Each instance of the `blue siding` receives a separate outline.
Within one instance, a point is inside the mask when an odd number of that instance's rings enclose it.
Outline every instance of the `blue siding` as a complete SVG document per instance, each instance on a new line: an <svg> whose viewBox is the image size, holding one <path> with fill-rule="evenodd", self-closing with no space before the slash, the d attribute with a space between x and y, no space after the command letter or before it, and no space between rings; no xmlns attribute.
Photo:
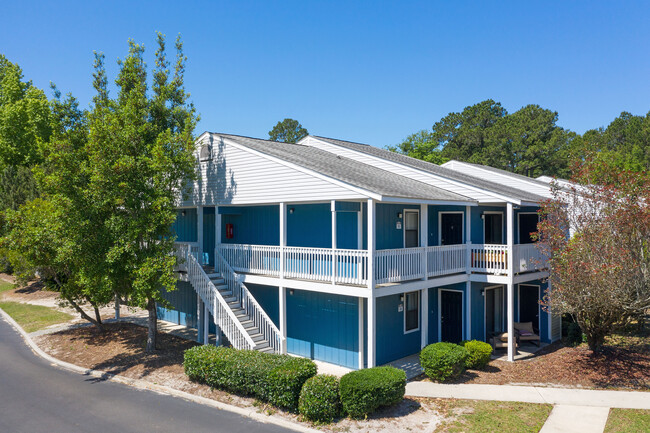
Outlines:
<svg viewBox="0 0 650 433"><path fill-rule="evenodd" d="M404 334L404 312L398 310L400 303L400 294L377 298L376 303L377 312L376 335L376 364L380 365L416 353L420 352L421 336L420 330Z"/></svg>
<svg viewBox="0 0 650 433"><path fill-rule="evenodd" d="M357 236L358 232L358 212L337 212L337 248L342 249L358 249L358 240Z"/></svg>
<svg viewBox="0 0 650 433"><path fill-rule="evenodd" d="M251 206L247 207L237 207L219 208L221 216L222 243L229 244L233 243L246 244L269 245L279 245L279 206ZM230 239L226 239L226 234L225 227L227 223L233 224L233 231L234 237Z"/></svg>
<svg viewBox="0 0 650 433"><path fill-rule="evenodd" d="M378 250L385 249L404 248L404 222L403 215L404 209L419 209L419 205L387 204L379 202L376 206L376 241ZM401 222L401 229L396 228L398 222ZM398 218L398 213L402 213L402 219Z"/></svg>
<svg viewBox="0 0 650 433"><path fill-rule="evenodd" d="M197 211L195 207L191 209L178 209L176 219L172 227L172 231L177 237L177 242L197 242ZM185 215L182 215L184 211Z"/></svg>
<svg viewBox="0 0 650 433"><path fill-rule="evenodd" d="M287 348L290 353L351 368L358 368L358 298L298 290L294 290L293 296L287 290Z"/></svg>
<svg viewBox="0 0 650 433"><path fill-rule="evenodd" d="M277 327L279 328L279 288L277 287L246 283L246 286L249 290L251 294L260 305Z"/></svg>
<svg viewBox="0 0 650 433"><path fill-rule="evenodd" d="M331 227L332 223L331 216L331 203L320 203L318 204L287 205L288 210L287 215L287 246L323 248L331 248L332 244L331 239Z"/></svg>
<svg viewBox="0 0 650 433"><path fill-rule="evenodd" d="M336 201L335 204L335 209L336 211L347 212L359 212L361 208L361 203L359 202L354 202Z"/></svg>
<svg viewBox="0 0 650 433"><path fill-rule="evenodd" d="M484 330L485 326L484 319L484 305L485 299L480 290L485 286L481 283L471 282L471 332L470 339L484 340Z"/></svg>
<svg viewBox="0 0 650 433"><path fill-rule="evenodd" d="M176 290L168 292L163 291L163 298L168 301L174 309L168 309L161 306L157 306L158 318L192 328L197 328L197 295L190 283L186 282L178 281Z"/></svg>

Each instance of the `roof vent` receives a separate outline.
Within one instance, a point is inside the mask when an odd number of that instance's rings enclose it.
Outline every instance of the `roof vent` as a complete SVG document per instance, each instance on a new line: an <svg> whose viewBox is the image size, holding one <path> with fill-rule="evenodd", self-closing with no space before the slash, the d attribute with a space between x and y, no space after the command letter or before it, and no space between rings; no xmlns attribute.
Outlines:
<svg viewBox="0 0 650 433"><path fill-rule="evenodd" d="M206 143L201 147L200 154L200 160L202 161L206 161L211 159L211 148L210 144Z"/></svg>

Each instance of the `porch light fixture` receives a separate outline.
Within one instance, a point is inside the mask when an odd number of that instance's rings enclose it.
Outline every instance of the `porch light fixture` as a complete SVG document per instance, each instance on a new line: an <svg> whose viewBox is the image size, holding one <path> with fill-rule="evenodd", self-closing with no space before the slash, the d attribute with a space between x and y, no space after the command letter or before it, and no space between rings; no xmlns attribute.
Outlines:
<svg viewBox="0 0 650 433"><path fill-rule="evenodd" d="M289 211L290 214L293 214L295 210L295 208L290 208Z"/></svg>
<svg viewBox="0 0 650 433"><path fill-rule="evenodd" d="M397 218L401 219L403 216L404 215L400 212L397 214Z"/></svg>
<svg viewBox="0 0 650 433"><path fill-rule="evenodd" d="M400 302L403 302L404 300L404 296L405 295L401 294L399 300L400 298Z"/></svg>
<svg viewBox="0 0 650 433"><path fill-rule="evenodd" d="M481 219L485 219L485 214L481 213L483 214L480 215Z"/></svg>
<svg viewBox="0 0 650 433"><path fill-rule="evenodd" d="M186 210L182 210L181 214L182 216L186 216Z"/></svg>
<svg viewBox="0 0 650 433"><path fill-rule="evenodd" d="M292 289L290 289L289 292L290 295L294 295L294 290Z"/></svg>

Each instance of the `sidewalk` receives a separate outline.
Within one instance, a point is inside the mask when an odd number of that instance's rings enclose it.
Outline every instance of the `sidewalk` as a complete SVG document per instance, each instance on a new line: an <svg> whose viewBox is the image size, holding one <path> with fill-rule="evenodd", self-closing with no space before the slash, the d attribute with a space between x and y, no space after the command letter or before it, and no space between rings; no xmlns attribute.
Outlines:
<svg viewBox="0 0 650 433"><path fill-rule="evenodd" d="M546 404L617 408L644 409L650 409L650 392L630 391L591 390L526 386L471 384L449 385L429 382L409 382L406 387L406 395L416 397L448 398L482 400L507 401L514 401Z"/></svg>
<svg viewBox="0 0 650 433"><path fill-rule="evenodd" d="M540 432L545 433L565 432L570 433L601 433L606 424L610 408L645 409L650 411L650 392L628 391L591 390L526 386L471 384L450 385L427 382L408 382L406 388L406 395L414 397L447 398L479 400L510 401L544 404L553 404L554 408Z"/></svg>

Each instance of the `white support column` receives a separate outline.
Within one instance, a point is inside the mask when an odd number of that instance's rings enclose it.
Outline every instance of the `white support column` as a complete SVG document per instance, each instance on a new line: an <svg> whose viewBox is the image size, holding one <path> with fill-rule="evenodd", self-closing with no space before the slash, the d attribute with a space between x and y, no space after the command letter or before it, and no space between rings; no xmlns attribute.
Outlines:
<svg viewBox="0 0 650 433"><path fill-rule="evenodd" d="M281 348L281 353L286 354L287 352L287 325L286 302L286 288L281 286L279 289L279 329L283 340Z"/></svg>
<svg viewBox="0 0 650 433"><path fill-rule="evenodd" d="M514 264L513 251L514 229L514 212L512 203L507 203L507 274L508 278L507 289L507 321L508 343L508 348L507 352L509 361L513 362L516 351L514 333L514 275L513 270Z"/></svg>
<svg viewBox="0 0 650 433"><path fill-rule="evenodd" d="M547 320L548 324L548 338L549 342L553 342L552 328L553 316L551 307L549 305L547 316L548 316ZM547 281L547 289L550 297L551 295L552 297L551 288L552 288L551 283L550 276ZM541 295L543 299L544 296L543 291Z"/></svg>
<svg viewBox="0 0 650 433"><path fill-rule="evenodd" d="M471 311L472 313L471 304L472 300L471 295L471 281L468 280L466 283L466 324L465 340L472 340L472 316Z"/></svg>
<svg viewBox="0 0 650 433"><path fill-rule="evenodd" d="M336 258L337 240L337 215L335 207L336 200L331 200L331 233L332 255L332 284L335 285L336 283L337 272L338 270Z"/></svg>
<svg viewBox="0 0 650 433"><path fill-rule="evenodd" d="M210 316L209 307L207 303L203 303L203 319L204 317L203 324L203 344L205 345L209 344L209 322L210 324L209 318Z"/></svg>
<svg viewBox="0 0 650 433"><path fill-rule="evenodd" d="M198 312L197 323L197 343L203 343L203 336L204 328L203 323L205 320L203 302L197 292L197 308Z"/></svg>
<svg viewBox="0 0 650 433"><path fill-rule="evenodd" d="M283 202L279 204L279 213L280 211L279 219L280 225L279 229L280 253L280 277L281 281L284 277L285 265L285 251L287 235L286 236L287 220L287 208L286 203Z"/></svg>
<svg viewBox="0 0 650 433"><path fill-rule="evenodd" d="M358 346L359 350L358 357L358 369L362 369L364 366L365 357L364 344L364 309L363 304L365 298L359 297L358 300Z"/></svg>
<svg viewBox="0 0 650 433"><path fill-rule="evenodd" d="M420 204L420 246L422 251L421 255L422 269L424 275L423 280L428 280L428 255L427 251L428 243L428 204Z"/></svg>
<svg viewBox="0 0 650 433"><path fill-rule="evenodd" d="M199 264L203 265L203 246L204 248L203 241L203 207L198 205L197 210L197 240L199 248L199 255L198 260Z"/></svg>
<svg viewBox="0 0 650 433"><path fill-rule="evenodd" d="M376 232L376 202L372 199L368 199L368 222L367 226L368 232L367 238L368 248L368 284L369 292L367 314L368 332L367 343L368 347L367 352L367 368L375 367L376 357L376 311L375 286L375 264Z"/></svg>
<svg viewBox="0 0 650 433"><path fill-rule="evenodd" d="M428 346L429 336L429 327L428 323L429 315L429 300L428 298L429 288L425 288L421 290L420 300L421 306L421 348Z"/></svg>
<svg viewBox="0 0 650 433"><path fill-rule="evenodd" d="M465 219L465 232L466 254L466 268L467 268L466 272L468 275L471 274L471 251L472 243L471 238L472 240L471 233L471 206L466 206Z"/></svg>

